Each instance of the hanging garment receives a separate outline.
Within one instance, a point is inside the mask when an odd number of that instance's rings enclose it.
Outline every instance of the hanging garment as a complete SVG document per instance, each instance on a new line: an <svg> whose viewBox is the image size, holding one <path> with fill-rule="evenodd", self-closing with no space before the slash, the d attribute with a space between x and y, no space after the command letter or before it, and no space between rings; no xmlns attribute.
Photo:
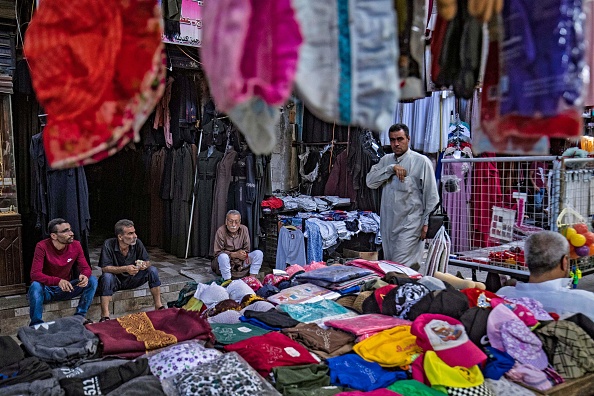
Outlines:
<svg viewBox="0 0 594 396"><path fill-rule="evenodd" d="M252 212L253 234L252 245L253 249L258 249L260 245L260 235L262 235L261 231L260 220L263 216L262 206L259 204L264 200L266 196L270 196L272 192L269 182L271 177L269 165L270 161L270 156L255 155L254 160L254 165L255 187L256 196L254 202L252 205Z"/></svg>
<svg viewBox="0 0 594 396"><path fill-rule="evenodd" d="M303 105L302 138L303 142L310 143L324 143L333 140L343 142L348 141L349 127L344 125L339 125L334 122L326 122L317 117L308 109L307 105Z"/></svg>
<svg viewBox="0 0 594 396"><path fill-rule="evenodd" d="M201 107L197 95L198 89L194 80L186 75L181 74L176 77L173 90L177 90L178 95L172 95L172 105L177 108L171 112L173 117L173 112L177 114L178 125L179 141L191 144L197 143L196 138L196 124L199 119L197 110ZM179 147L179 143L174 143L174 147ZM174 96L177 100L173 101Z"/></svg>
<svg viewBox="0 0 594 396"><path fill-rule="evenodd" d="M299 62L295 82L295 87L299 95L311 112L323 120L345 125L357 125L379 131L389 123L392 117L393 107L399 98L398 57L396 18L392 0L368 1L354 0L346 1L340 0L319 2L306 0L293 0L292 4L296 11L296 16L301 26L316 27L303 29L304 42L300 50Z"/></svg>
<svg viewBox="0 0 594 396"><path fill-rule="evenodd" d="M377 164L373 166L367 175L367 186L375 189L382 187L382 201L380 210L382 243L385 259L407 265L421 262L424 243L420 238L423 225L427 224L429 214L439 202L439 198L433 168L428 158L409 149L397 159L393 154L384 156ZM407 175L402 183L394 174L393 165L399 165L406 169Z"/></svg>
<svg viewBox="0 0 594 396"><path fill-rule="evenodd" d="M371 189L366 185L366 176L373 165L377 163L384 154L383 150L377 140L370 131L363 132L359 131L351 135L351 140L349 146L348 163L350 164L353 175L353 186L357 195L357 207L359 210L370 211L378 213L380 204L379 191Z"/></svg>
<svg viewBox="0 0 594 396"><path fill-rule="evenodd" d="M449 219L450 228L449 233L452 243L451 248L453 252L462 252L470 250L470 236L469 232L470 222L470 214L469 205L471 198L471 163L465 162L457 162L455 163L444 163L442 166L442 176L443 188L442 193L443 205Z"/></svg>
<svg viewBox="0 0 594 396"><path fill-rule="evenodd" d="M258 219L254 217L258 212L259 203L256 203L257 193L255 159L254 155L251 152L246 157L246 171L247 171L245 187L245 196L247 221L247 225L250 232L250 241L258 241L257 224Z"/></svg>
<svg viewBox="0 0 594 396"><path fill-rule="evenodd" d="M583 72L585 64L584 19L581 9L581 1L573 2L554 0L543 2L534 2L522 0L505 1L502 14L505 45L501 45L502 68L500 82L500 108L501 120L487 133L491 136L497 135L500 141L511 136L536 139L543 136L568 138L579 136L582 132L582 93L584 89Z"/></svg>
<svg viewBox="0 0 594 396"><path fill-rule="evenodd" d="M48 115L44 138L48 162L54 168L73 167L99 161L117 152L133 140L138 142L140 129L163 94L165 86L165 66L163 55L162 31L160 27L161 14L153 0L132 0L124 2L110 2L107 6L92 0L78 1L76 7L70 7L70 2L62 0L48 0L40 4L34 17L25 47L36 95ZM54 23L58 19L64 23Z"/></svg>
<svg viewBox="0 0 594 396"><path fill-rule="evenodd" d="M162 0L161 4L164 21L164 31L165 35L168 39L173 40L175 35L180 35L180 22L182 6L182 0Z"/></svg>
<svg viewBox="0 0 594 396"><path fill-rule="evenodd" d="M162 200L163 210L163 243L161 247L167 252L171 251L172 220L172 213L171 211L173 195L173 184L174 162L175 157L174 154L174 150L170 149L165 149L165 156L163 166L163 171L161 179L160 196Z"/></svg>
<svg viewBox="0 0 594 396"><path fill-rule="evenodd" d="M310 221L306 220L305 225L305 237L307 237L307 259L308 263L315 262L321 262L323 259L323 245L321 233L318 224Z"/></svg>
<svg viewBox="0 0 594 396"><path fill-rule="evenodd" d="M324 195L331 196L336 196L345 198L349 198L351 202L356 202L356 193L353 186L353 176L348 165L348 158L349 152L345 150L338 155L326 183L324 191Z"/></svg>
<svg viewBox="0 0 594 396"><path fill-rule="evenodd" d="M227 198L231 181L231 167L237 155L236 151L232 149L226 152L221 160L217 165L216 178L213 196L212 212L210 228L211 230L210 235L209 256L213 256L214 253L212 241L214 241L214 236L218 228L225 223L225 218L227 211Z"/></svg>
<svg viewBox="0 0 594 396"><path fill-rule="evenodd" d="M194 190L195 197L193 222L192 255L202 257L208 256L210 252L212 245L211 233L224 223L218 224L212 224L213 210L213 206L216 172L219 163L223 158L223 154L215 149L209 157L207 149L198 154L196 184Z"/></svg>
<svg viewBox="0 0 594 396"><path fill-rule="evenodd" d="M154 246L163 246L163 216L164 218L163 201L160 195L160 187L162 183L163 172L166 152L166 148L162 148L157 151L153 152L150 170L150 208L151 212L150 219L150 240L149 245Z"/></svg>
<svg viewBox="0 0 594 396"><path fill-rule="evenodd" d="M424 152L427 128L427 124L431 117L430 108L432 97L420 99L415 101L413 107L413 123L414 129L409 126L411 141L411 147L417 151Z"/></svg>
<svg viewBox="0 0 594 396"><path fill-rule="evenodd" d="M210 83L210 89L219 109L227 113L235 125L242 131L250 147L255 154L270 153L276 143L275 131L280 115L278 108L290 97L302 38L290 0L252 0L248 1L236 0L225 0L204 3L204 20L211 22L204 25L201 58L206 75Z"/></svg>
<svg viewBox="0 0 594 396"><path fill-rule="evenodd" d="M407 100L423 98L425 96L424 81L424 62L426 15L425 0L396 0L394 2L398 19L398 34L400 55L399 56L399 74L400 78L401 100Z"/></svg>
<svg viewBox="0 0 594 396"><path fill-rule="evenodd" d="M453 87L456 96L468 99L472 97L474 89L477 83L480 68L482 37L482 23L475 18L470 16L467 9L467 1L463 0L454 19L449 22L447 28L439 58L440 68L440 72L435 78L435 82L437 86L446 88Z"/></svg>
<svg viewBox="0 0 594 396"><path fill-rule="evenodd" d="M434 29L431 35L431 40L430 44L431 52L431 79L434 84L440 73L440 55L445 39L446 34L448 27L449 22L444 19L437 13L435 16L435 24Z"/></svg>
<svg viewBox="0 0 594 396"><path fill-rule="evenodd" d="M189 226L193 183L193 172L194 168L191 149L189 145L184 144L181 148L174 150L173 185L173 195L171 203L171 214L172 218L171 231L171 248L170 253L174 254L178 257L185 257Z"/></svg>
<svg viewBox="0 0 594 396"><path fill-rule="evenodd" d="M163 131L167 148L168 147L172 147L172 137L170 129L171 123L171 115L169 109L169 104L171 97L171 91L174 81L173 77L169 77L166 86L164 94L160 101L158 103L155 110L155 116L153 126L154 129L159 129L159 127L163 127Z"/></svg>
<svg viewBox="0 0 594 396"><path fill-rule="evenodd" d="M583 10L586 16L586 19L584 23L585 29L584 36L588 44L586 47L586 62L590 69L590 78L587 84L586 95L584 102L584 106L594 106L594 70L592 70L594 67L594 0L583 0Z"/></svg>
<svg viewBox="0 0 594 396"><path fill-rule="evenodd" d="M291 230L286 227L281 227L278 237L278 242L276 260L276 269L286 270L286 264L296 264L303 265L307 264L306 260L304 238L302 231L295 229L296 230Z"/></svg>
<svg viewBox="0 0 594 396"><path fill-rule="evenodd" d="M202 143L203 147L212 145L219 146L223 144L226 137L227 126L222 120L215 118L208 122L202 129Z"/></svg>
<svg viewBox="0 0 594 396"><path fill-rule="evenodd" d="M472 213L473 231L471 249L490 246L489 237L493 206L501 206L503 198L502 194L499 173L495 162L478 162L474 164L472 184Z"/></svg>
<svg viewBox="0 0 594 396"><path fill-rule="evenodd" d="M90 228L89 192L85 172L83 167L62 170L50 168L47 162L45 150L42 141L43 132L32 136L30 151L32 162L32 190L31 195L33 211L36 215L36 228L40 230L43 239L50 237L46 226L50 220L56 218L63 218L70 224L76 240L80 241L86 258L90 262L89 258L88 239Z"/></svg>
<svg viewBox="0 0 594 396"><path fill-rule="evenodd" d="M235 161L232 165L232 173L233 181L229 188L227 202L227 210L236 210L240 211L242 224L248 227L250 236L252 235L251 222L251 213L252 203L255 196L255 182L253 186L248 186L248 164L249 166L248 155L252 154L246 149L237 155Z"/></svg>

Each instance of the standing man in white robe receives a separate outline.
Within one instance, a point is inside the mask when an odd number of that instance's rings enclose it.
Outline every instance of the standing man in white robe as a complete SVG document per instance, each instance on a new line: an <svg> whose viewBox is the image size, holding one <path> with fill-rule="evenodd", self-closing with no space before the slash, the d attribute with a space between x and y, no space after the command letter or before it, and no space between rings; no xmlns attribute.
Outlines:
<svg viewBox="0 0 594 396"><path fill-rule="evenodd" d="M427 157L409 149L410 137L408 126L402 124L395 124L389 128L389 139L393 154L386 155L380 159L379 163L372 167L366 177L367 186L372 189L382 188L380 215L381 222L380 228L385 259L410 266L420 265L428 226L429 215L435 208L439 202L439 197L433 168L430 161Z"/></svg>

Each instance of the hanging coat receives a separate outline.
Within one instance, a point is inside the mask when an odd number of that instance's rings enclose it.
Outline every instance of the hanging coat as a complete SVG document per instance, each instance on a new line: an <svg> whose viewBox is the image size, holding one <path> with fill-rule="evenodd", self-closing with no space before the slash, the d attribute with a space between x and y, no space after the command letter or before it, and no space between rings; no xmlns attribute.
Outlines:
<svg viewBox="0 0 594 396"><path fill-rule="evenodd" d="M216 231L221 225L225 224L225 219L227 211L227 199L229 188L231 181L231 167L237 155L236 151L231 149L225 153L223 159L218 163L213 199L213 203L211 221L211 230L210 239L209 256L213 256L214 252L213 243Z"/></svg>
<svg viewBox="0 0 594 396"><path fill-rule="evenodd" d="M194 192L196 196L194 210L194 221L193 254L202 257L208 256L212 244L210 239L211 235L211 228L216 228L221 225L215 225L211 224L215 182L217 166L223 157L223 153L216 150L213 151L209 157L208 150L204 150L198 155L197 176L197 180Z"/></svg>
<svg viewBox="0 0 594 396"><path fill-rule="evenodd" d="M423 225L428 224L428 218L430 213L439 202L439 197L433 168L428 158L410 149L397 159L394 154L385 155L379 162L371 168L366 178L367 186L373 189L382 188L380 215L381 221L380 228L385 259L407 265L421 262L424 242L420 238ZM395 176L393 169L394 164L405 167L407 174L403 183Z"/></svg>

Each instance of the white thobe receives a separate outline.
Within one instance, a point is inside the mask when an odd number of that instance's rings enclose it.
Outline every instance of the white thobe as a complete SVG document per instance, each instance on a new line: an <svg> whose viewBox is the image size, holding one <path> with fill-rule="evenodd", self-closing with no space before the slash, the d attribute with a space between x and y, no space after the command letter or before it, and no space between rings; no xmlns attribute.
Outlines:
<svg viewBox="0 0 594 396"><path fill-rule="evenodd" d="M410 149L397 159L394 154L386 155L380 159L379 163L372 167L366 177L367 187L374 189L382 187L380 215L381 220L380 227L382 238L382 245L385 259L410 266L415 263L421 263L424 242L420 238L423 226L428 224L428 217L439 202L439 197L433 168L430 159ZM407 175L402 183L394 174L393 165L399 165L406 169Z"/></svg>

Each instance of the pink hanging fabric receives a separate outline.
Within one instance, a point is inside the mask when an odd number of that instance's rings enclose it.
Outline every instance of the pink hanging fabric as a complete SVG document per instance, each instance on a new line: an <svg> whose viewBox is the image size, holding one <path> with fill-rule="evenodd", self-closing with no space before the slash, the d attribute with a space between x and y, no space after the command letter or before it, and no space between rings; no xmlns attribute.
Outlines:
<svg viewBox="0 0 594 396"><path fill-rule="evenodd" d="M275 130L280 114L277 108L287 100L291 92L297 66L298 53L302 40L301 34L289 0L221 0L204 3L204 20L208 21L203 30L203 45L201 51L202 60L213 98L218 109L227 113L244 135L253 152L257 154L270 152L276 143Z"/></svg>

